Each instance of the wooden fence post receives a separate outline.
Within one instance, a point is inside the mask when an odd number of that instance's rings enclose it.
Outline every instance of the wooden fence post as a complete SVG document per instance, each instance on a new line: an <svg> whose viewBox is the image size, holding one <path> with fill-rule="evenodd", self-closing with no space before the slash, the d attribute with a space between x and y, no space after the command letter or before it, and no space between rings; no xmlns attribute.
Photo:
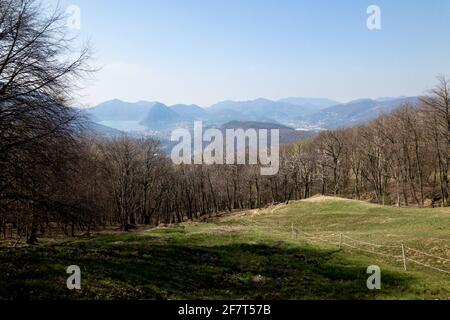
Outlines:
<svg viewBox="0 0 450 320"><path fill-rule="evenodd" d="M402 249L402 255L403 261L404 271L407 271L407 259L406 255L405 248L404 244L401 245Z"/></svg>
<svg viewBox="0 0 450 320"><path fill-rule="evenodd" d="M342 247L342 233L340 233L339 245L339 249L343 248Z"/></svg>

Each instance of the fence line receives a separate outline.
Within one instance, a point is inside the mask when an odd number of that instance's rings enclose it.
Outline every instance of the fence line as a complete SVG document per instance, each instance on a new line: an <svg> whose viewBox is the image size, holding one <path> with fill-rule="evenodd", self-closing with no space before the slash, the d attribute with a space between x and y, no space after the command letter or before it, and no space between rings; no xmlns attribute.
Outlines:
<svg viewBox="0 0 450 320"><path fill-rule="evenodd" d="M324 242L335 245L339 245L339 243L330 241L331 240L324 239L317 237L302 237L304 238L311 241L320 242Z"/></svg>
<svg viewBox="0 0 450 320"><path fill-rule="evenodd" d="M343 234L343 238L344 237L355 242L364 244L380 248L384 247L389 248L398 248L398 246L396 245L388 245L376 244L363 241L354 239Z"/></svg>
<svg viewBox="0 0 450 320"><path fill-rule="evenodd" d="M345 247L364 252L390 258L394 259L394 260L403 262L404 270L407 271L408 262L414 263L423 267L447 274L450 274L450 271L439 268L417 260L416 259L421 257L412 256L408 256L408 252L413 252L427 256L445 263L450 263L450 259L423 252L406 246L402 244L398 245L390 245L378 244L354 239L341 233L337 234L321 235L318 236L298 229L292 224L291 229L293 238L298 238L299 236L305 240L317 243L325 243L335 245L341 249ZM397 249L402 255L395 255L391 253L375 251L376 250L369 250L365 248L358 247L357 244L361 244L381 249L384 248ZM346 239L356 243L355 245L350 244L344 240ZM338 237L339 237L337 242L328 239Z"/></svg>
<svg viewBox="0 0 450 320"><path fill-rule="evenodd" d="M450 263L450 259L447 259L437 256L424 252L414 249L413 249L409 247L407 247L407 249L414 252L419 253L423 255L427 256L440 260L444 261L446 263Z"/></svg>
<svg viewBox="0 0 450 320"><path fill-rule="evenodd" d="M450 271L448 271L432 266L428 265L423 263L410 258L408 258L408 262L409 261L413 262L424 267L427 267L435 270L441 272L448 274L450 274Z"/></svg>
<svg viewBox="0 0 450 320"><path fill-rule="evenodd" d="M402 256L397 256L389 254L364 249L353 246L346 243L342 243L343 246L349 247L353 249L361 251L378 255L386 257L389 257L395 259L402 259Z"/></svg>

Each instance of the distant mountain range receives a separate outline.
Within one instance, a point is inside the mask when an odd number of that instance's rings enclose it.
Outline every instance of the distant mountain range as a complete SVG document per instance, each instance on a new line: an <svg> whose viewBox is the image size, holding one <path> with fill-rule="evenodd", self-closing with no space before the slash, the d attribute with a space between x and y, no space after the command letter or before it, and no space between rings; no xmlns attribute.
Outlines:
<svg viewBox="0 0 450 320"><path fill-rule="evenodd" d="M304 121L305 124L312 124L319 127L328 129L332 128L349 127L366 123L374 119L382 114L390 113L401 106L407 104L415 105L419 99L418 97L402 97L400 98L384 98L377 100L365 99L357 100L344 104L338 105L323 109L316 113L299 118L299 120Z"/></svg>
<svg viewBox="0 0 450 320"><path fill-rule="evenodd" d="M295 129L302 129L315 131L325 129L341 127L347 127L368 122L383 113L388 113L406 103L417 103L418 97L381 98L376 100L364 99L343 103L324 98L297 98L293 97L274 101L262 98L248 101L224 101L205 108L195 105L180 105L168 106L159 102L151 102L143 101L132 103L116 100L109 101L92 108L84 110L93 122L127 132L145 132L165 135L177 127L192 128L194 121L203 121L205 126L219 126L235 121L241 123L259 123L280 125Z"/></svg>

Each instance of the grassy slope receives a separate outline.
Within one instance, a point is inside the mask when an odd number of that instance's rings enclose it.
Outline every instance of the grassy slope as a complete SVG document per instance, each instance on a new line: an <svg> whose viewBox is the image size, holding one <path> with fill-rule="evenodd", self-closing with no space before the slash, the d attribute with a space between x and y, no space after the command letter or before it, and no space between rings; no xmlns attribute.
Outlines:
<svg viewBox="0 0 450 320"><path fill-rule="evenodd" d="M23 248L12 251L0 251L0 298L65 298L84 299L88 298L117 299L305 299L450 299L450 275L413 266L405 273L400 262L370 254L346 249L341 251L332 245L309 244L301 238L293 239L291 232L292 223L298 229L322 236L341 233L360 240L386 244L404 243L408 246L445 257L450 257L450 211L446 209L400 209L373 205L361 202L331 199L323 201L299 202L262 211L225 217L209 223L192 224L128 234L102 235L32 248ZM72 292L65 288L65 268L74 263L82 268L82 291ZM382 291L369 291L366 287L366 267L374 264L382 267ZM394 248L391 253L400 255L400 249Z"/></svg>

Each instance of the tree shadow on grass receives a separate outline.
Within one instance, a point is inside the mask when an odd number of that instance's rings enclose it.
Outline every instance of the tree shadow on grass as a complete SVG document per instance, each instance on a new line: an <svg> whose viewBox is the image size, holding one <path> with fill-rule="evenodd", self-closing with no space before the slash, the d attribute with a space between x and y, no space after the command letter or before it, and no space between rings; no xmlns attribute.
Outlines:
<svg viewBox="0 0 450 320"><path fill-rule="evenodd" d="M98 241L76 242L69 244L24 249L0 253L0 299L7 299L376 299L381 294L385 296L399 295L408 289L408 283L414 280L404 274L382 271L382 290L378 291L367 290L366 282L368 277L366 273L367 266L344 260L336 251L322 250L309 247L291 247L281 244L232 244L212 246L193 245L176 242L165 243L146 236L146 241L137 240L132 237L123 241L103 241L100 246ZM66 287L66 268L70 265L79 265L82 271L82 291L69 291Z"/></svg>

